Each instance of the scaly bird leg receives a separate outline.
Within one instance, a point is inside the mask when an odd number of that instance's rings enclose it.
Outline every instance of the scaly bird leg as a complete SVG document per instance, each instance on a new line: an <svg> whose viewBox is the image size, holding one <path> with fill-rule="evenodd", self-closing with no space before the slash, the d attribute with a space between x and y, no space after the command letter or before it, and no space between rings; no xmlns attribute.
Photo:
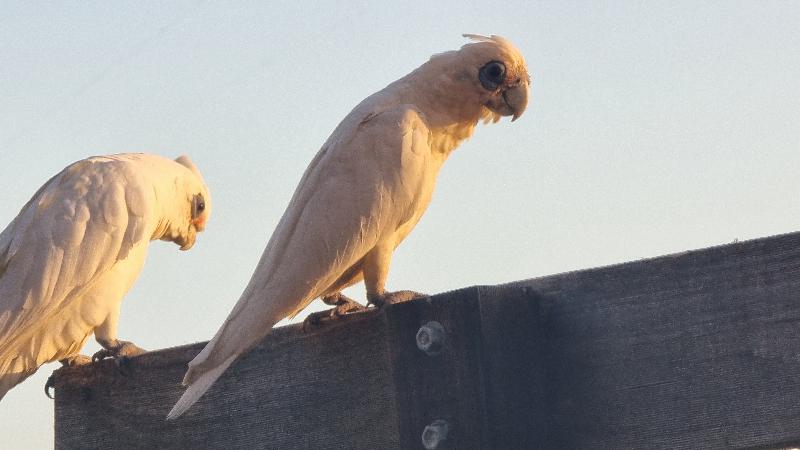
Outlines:
<svg viewBox="0 0 800 450"><path fill-rule="evenodd" d="M95 330L95 340L104 348L92 355L92 361L99 361L109 357L113 358L118 368L123 375L127 375L126 370L129 362L129 358L144 353L145 351L132 343L127 341L122 341L117 338L117 328L120 304L117 304L115 308L112 308L104 321Z"/></svg>
<svg viewBox="0 0 800 450"><path fill-rule="evenodd" d="M349 313L367 310L368 308L338 292L333 294L325 296L321 298L324 303L335 306L334 308L328 310L311 313L304 321L302 328L304 330L309 326L314 326L318 325L325 319L330 320L334 320Z"/></svg>
<svg viewBox="0 0 800 450"><path fill-rule="evenodd" d="M367 294L368 304L373 304L377 307L380 308L387 304L399 303L419 298L427 297L427 295L412 291L407 290L392 292L386 292L385 287L391 261L393 246L378 245L366 255L364 265L364 278Z"/></svg>
<svg viewBox="0 0 800 450"><path fill-rule="evenodd" d="M85 355L78 354L59 360L63 367L75 367L88 364L92 362L91 358ZM55 387L55 381L54 374L51 374L48 378L44 387L44 391L47 397L51 399L55 399L54 398L49 391Z"/></svg>

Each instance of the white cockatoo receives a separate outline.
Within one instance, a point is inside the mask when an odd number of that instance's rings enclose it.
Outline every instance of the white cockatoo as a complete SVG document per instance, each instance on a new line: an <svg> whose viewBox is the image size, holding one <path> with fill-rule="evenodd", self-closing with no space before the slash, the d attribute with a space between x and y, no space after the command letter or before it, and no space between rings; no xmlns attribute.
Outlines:
<svg viewBox="0 0 800 450"><path fill-rule="evenodd" d="M340 123L309 165L240 299L215 336L190 363L183 382L188 388L167 417L173 420L195 403L232 362L266 336L277 321L296 314L317 298L339 307L333 311L340 314L355 308L357 304L338 293L345 288L364 279L369 302L378 306L415 296L411 291L385 292L385 284L393 251L415 226L428 206L438 172L449 155L460 143L471 136L478 122L496 122L503 116L512 116L513 121L523 113L528 102L530 80L523 56L511 42L499 36L464 35L474 40L457 50L435 55L412 72L362 101Z"/></svg>
<svg viewBox="0 0 800 450"><path fill-rule="evenodd" d="M77 353L92 333L103 348L94 358L133 356L144 351L131 343L117 339L117 326L122 299L137 278L144 264L149 242L158 239L175 242L183 251L192 248L198 231L203 231L210 213L210 195L200 173L187 156L173 160L149 154L120 154L93 157L71 164L44 184L0 235L0 399L13 387L35 372L44 363L58 360L67 365L88 362L88 358Z"/></svg>

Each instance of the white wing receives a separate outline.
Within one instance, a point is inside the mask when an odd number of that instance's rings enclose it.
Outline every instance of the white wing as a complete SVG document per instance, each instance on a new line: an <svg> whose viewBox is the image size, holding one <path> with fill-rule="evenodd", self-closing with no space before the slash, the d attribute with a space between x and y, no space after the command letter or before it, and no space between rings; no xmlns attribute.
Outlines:
<svg viewBox="0 0 800 450"><path fill-rule="evenodd" d="M183 383L192 384L170 414L170 418L176 417L195 402L235 358L266 336L276 322L301 310L316 298L326 293L347 270L358 265L363 257L382 240L392 239L398 227L411 220L417 220L429 198L420 185L431 182L436 175L428 176L427 160L430 156L428 129L412 107L404 106L374 114L358 114L359 107L347 117L311 162L266 248L244 293L214 338L190 364Z"/></svg>
<svg viewBox="0 0 800 450"><path fill-rule="evenodd" d="M19 350L15 344L28 340L46 321L89 288L98 275L107 272L117 261L125 258L134 245L148 242L146 218L149 206L130 165L124 164L126 157L121 155L113 158L98 157L77 162L49 180L22 209L19 214L0 235L0 376ZM41 356L27 355L37 361Z"/></svg>

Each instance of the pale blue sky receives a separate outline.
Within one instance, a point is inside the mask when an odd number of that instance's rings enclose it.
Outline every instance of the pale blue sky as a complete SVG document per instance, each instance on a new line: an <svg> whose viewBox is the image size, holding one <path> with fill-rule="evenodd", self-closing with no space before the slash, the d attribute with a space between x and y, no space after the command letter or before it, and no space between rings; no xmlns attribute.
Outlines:
<svg viewBox="0 0 800 450"><path fill-rule="evenodd" d="M457 1L380 3L298 2L0 2L0 180L0 222L4 228L43 181L71 162L95 154L142 151L172 156L187 152L205 174L214 200L214 216L193 250L185 254L169 243L154 242L145 270L124 304L119 335L151 350L209 339L235 303L307 163L341 118L363 98L418 66L434 53L457 48L465 42L460 33L500 34L512 40L526 57L533 80L532 102L520 121L483 127L446 162L429 212L396 253L388 287L434 293L476 284L495 284L800 229L800 2L473 2ZM42 385L56 365L48 365L7 395L0 405L2 448L45 448L52 445L53 403L42 395ZM361 298L361 287L349 293Z"/></svg>

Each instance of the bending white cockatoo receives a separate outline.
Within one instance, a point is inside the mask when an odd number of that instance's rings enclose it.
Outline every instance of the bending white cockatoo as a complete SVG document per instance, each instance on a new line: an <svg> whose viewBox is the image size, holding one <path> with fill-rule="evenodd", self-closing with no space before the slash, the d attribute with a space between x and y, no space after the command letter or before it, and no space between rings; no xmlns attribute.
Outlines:
<svg viewBox="0 0 800 450"><path fill-rule="evenodd" d="M10 389L32 374L44 363L58 360L67 365L87 362L88 358L77 354L92 332L103 348L94 358L133 356L144 351L131 343L117 339L117 325L122 299L142 270L150 240L158 239L176 242L183 251L192 248L198 232L203 230L210 213L210 196L201 175L188 157L182 156L174 161L159 156L143 154L121 154L93 157L74 163L49 180L22 209L19 214L0 235L0 399Z"/></svg>
<svg viewBox="0 0 800 450"><path fill-rule="evenodd" d="M496 122L503 116L520 117L528 102L530 78L523 57L511 42L499 36L464 35L478 42L466 44L458 50L435 55L414 71L364 100L344 118L311 162L270 240L248 285L231 313L215 336L190 363L183 382L188 388L169 414L168 419L177 418L200 397L235 359L259 342L279 320L296 314L317 298L339 307L335 311L342 314L357 305L338 292L363 279L369 301L377 306L411 297L416 293L406 291L387 293L384 288L393 251L415 226L428 206L439 170L450 153L472 134L478 122Z"/></svg>

